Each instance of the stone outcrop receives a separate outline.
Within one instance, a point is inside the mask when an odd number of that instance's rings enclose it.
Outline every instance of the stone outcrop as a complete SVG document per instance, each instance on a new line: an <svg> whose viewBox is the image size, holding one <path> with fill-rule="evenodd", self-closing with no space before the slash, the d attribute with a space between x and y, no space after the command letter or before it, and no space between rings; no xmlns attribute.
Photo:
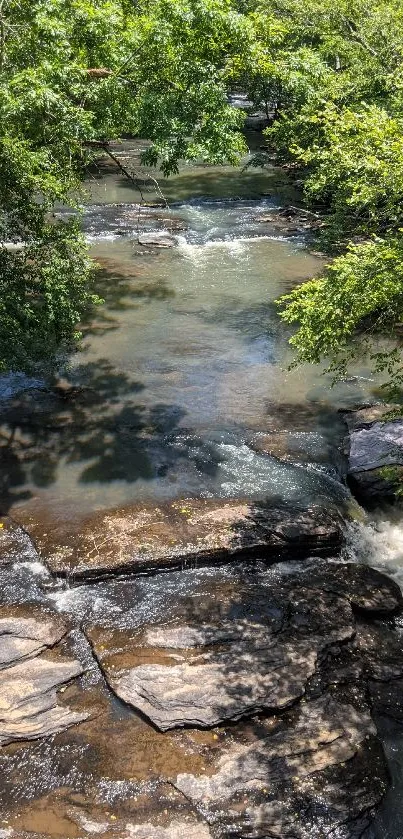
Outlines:
<svg viewBox="0 0 403 839"><path fill-rule="evenodd" d="M350 639L354 632L352 613L349 604L325 593L320 594L301 587L295 603L295 591L283 590L284 605L280 607L277 600L271 605L280 609L281 617L273 617L267 626L262 622L245 619L237 621L225 620L199 627L188 625L167 626L148 631L138 642L139 649L128 639L125 670L116 676L117 665L112 656L104 666L108 683L121 699L143 713L161 730L184 726L209 727L262 710L280 710L289 706L304 694L307 682L314 674L321 653L329 644ZM258 604L253 601L253 592L245 590L242 597L255 611ZM141 660L147 657L142 644L147 645L149 660L142 664ZM156 652L159 660L165 655L165 663L154 663ZM129 667L130 653L135 666Z"/></svg>
<svg viewBox="0 0 403 839"><path fill-rule="evenodd" d="M390 419L392 407L379 405L349 413L345 417L349 430L347 443L348 457L348 477L351 488L359 498L371 500L382 498L393 498L403 493L403 418Z"/></svg>
<svg viewBox="0 0 403 839"><path fill-rule="evenodd" d="M57 690L65 684L81 674L83 669L77 660L61 657L51 658L41 655L43 651L55 645L66 633L67 629L58 616L51 616L38 610L16 608L12 610L2 610L0 617L0 746L14 741L35 739L57 733L86 718L86 714L77 713L58 703Z"/></svg>
<svg viewBox="0 0 403 839"><path fill-rule="evenodd" d="M99 623L88 623L84 629L110 687L125 703L147 717L160 731L210 728L213 732L210 748L204 747L205 765L201 772L180 771L169 780L203 818L215 838L306 839L335 832L346 839L359 838L388 787L388 773L370 710L388 713L393 685L403 679L403 651L399 635L380 619L389 618L401 608L401 594L395 583L367 566L313 560L294 569L293 574L261 572L254 582L214 582L197 590L197 599L180 601L166 613L166 621L139 629L104 627ZM171 834L161 833L161 839L170 839Z"/></svg>
<svg viewBox="0 0 403 839"><path fill-rule="evenodd" d="M185 726L209 727L263 710L278 711L288 707L304 695L309 682L318 670L326 650L336 644L351 642L348 651L350 664L356 674L389 679L402 674L403 659L399 641L392 632L382 658L382 669L376 666L383 643L375 627L357 629L353 609L368 615L391 615L401 606L401 595L396 585L381 574L365 566L332 564L323 567L317 564L292 578L292 582L265 589L266 603L260 590L245 586L237 592L245 616L236 615L235 604L228 604L228 613L210 610L208 620L201 617L191 623L178 621L148 629L141 634L121 633L118 637L89 629L88 635L109 684L118 697L145 715L161 730Z"/></svg>
<svg viewBox="0 0 403 839"><path fill-rule="evenodd" d="M161 575L161 590L156 579L108 581L69 594L77 594L79 624L74 631L74 651L101 669L107 683L75 679L84 667L68 652L73 642L70 626L50 609L13 606L0 611L0 640L4 640L0 670L0 742L11 761L5 777L16 803L7 813L9 837L21 839L37 834L45 839L99 835L109 839L252 839L312 839L317 836L360 837L385 793L389 778L371 710L400 719L396 691L403 681L403 649L392 619L401 607L401 595L394 582L366 566L312 559L268 568L262 563ZM15 741L41 737L43 744L35 743L35 760L30 762L27 742L18 747L27 752L21 759ZM189 589L178 584L185 576L193 580ZM151 599L151 616L144 609L144 597ZM67 691L58 697L58 688L71 681ZM158 600L167 587L172 596ZM111 701L112 691L125 702ZM60 732L51 742L42 739ZM26 784L32 792L24 799Z"/></svg>
<svg viewBox="0 0 403 839"><path fill-rule="evenodd" d="M67 523L43 533L40 528L30 527L41 552L51 570L57 574L79 580L106 576L118 573L140 573L198 565L212 565L241 558L248 560L257 556L268 559L303 557L316 554L323 555L337 552L341 547L343 536L341 517L336 511L319 506L303 507L296 505L202 499L187 499L169 504L156 506L132 505L111 512L92 515L72 530Z"/></svg>
<svg viewBox="0 0 403 839"><path fill-rule="evenodd" d="M365 804L381 797L386 785L386 776L381 754L370 753L376 729L368 711L359 711L350 704L341 704L326 695L317 700L302 705L277 728L263 721L255 726L255 736L250 743L232 745L225 749L219 758L216 771L211 776L180 774L174 783L196 807L200 807L211 824L217 826L221 837L251 837L265 839L269 837L310 839L316 835L325 835L362 814ZM344 790L331 782L333 770L349 761L355 762L367 758L369 768L378 772L377 783L369 777L365 786L346 783ZM324 833L316 834L319 823Z"/></svg>

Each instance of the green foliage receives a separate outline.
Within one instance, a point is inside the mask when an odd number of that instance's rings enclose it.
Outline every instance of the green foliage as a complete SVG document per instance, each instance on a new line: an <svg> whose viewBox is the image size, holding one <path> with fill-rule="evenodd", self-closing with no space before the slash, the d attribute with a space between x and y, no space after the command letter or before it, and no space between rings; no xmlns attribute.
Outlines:
<svg viewBox="0 0 403 839"><path fill-rule="evenodd" d="M302 285L279 302L284 321L298 326L291 340L297 359L317 363L325 357L336 377L345 374L350 363L362 353L369 354L375 371L382 373L389 389L401 387L403 368L400 349L403 314L403 135L403 7L400 0L310 0L303 4L295 0L261 0L249 5L250 15L260 19L266 17L266 33L276 30L277 36L271 43L267 35L261 35L268 65L261 72L269 87L276 76L275 122L267 132L268 142L283 162L292 166L304 181L305 200L323 214L318 246L337 257L321 277ZM255 77L250 72L250 88L255 91ZM389 343L381 342L386 334Z"/></svg>
<svg viewBox="0 0 403 839"><path fill-rule="evenodd" d="M290 149L295 159L304 164L308 171L305 183L305 195L310 204L321 203L326 209L328 216L325 220L322 242L334 247L343 246L347 237L382 233L396 227L402 221L403 171L403 150L402 121L389 115L385 109L363 103L355 110L348 108L338 108L333 104L325 105L319 114L300 115L301 132L300 144L293 144Z"/></svg>
<svg viewBox="0 0 403 839"><path fill-rule="evenodd" d="M376 470L377 475L390 485L390 489L394 496L399 499L403 498L403 467L391 465L389 466L381 467Z"/></svg>
<svg viewBox="0 0 403 839"><path fill-rule="evenodd" d="M389 338L398 337L403 316L403 238L391 238L350 246L347 253L336 258L326 269L322 276L303 284L278 301L284 309L282 318L290 323L299 322L300 328L290 340L301 360L318 363L323 356L333 359L329 368L339 375L345 375L351 361L364 351L371 353L375 368L394 376L396 381L403 382L403 365L399 352L382 351L378 349L379 337L386 334Z"/></svg>
<svg viewBox="0 0 403 839"><path fill-rule="evenodd" d="M159 164L166 175L175 170L179 159L199 158L215 162L236 161L245 147L238 131L242 115L227 104L227 86L235 53L244 54L253 29L228 0L141 0L136 4L123 0L3 0L0 5L0 247L1 287L0 368L24 366L55 354L60 346L69 345L86 306L94 300L91 290L91 267L79 225L58 220L52 214L55 201L72 204L72 194L78 194L81 176L97 142L117 138L122 134L138 134L152 142L144 158L151 164Z"/></svg>
<svg viewBox="0 0 403 839"><path fill-rule="evenodd" d="M237 161L245 146L239 131L243 115L228 105L228 91L246 89L253 102L275 118L267 138L280 159L304 177L306 201L324 211L320 246L337 257L320 278L300 287L282 301L282 317L299 328L291 340L299 358L316 362L326 355L335 374L341 374L359 351L371 352L374 368L401 383L400 324L402 320L403 202L403 9L401 0L269 0L91 0L1 0L0 9L0 255L2 289L0 343L0 367L24 365L55 353L60 345L69 345L83 310L92 301L91 268L79 228L52 217L54 202L70 202L96 145L128 133L151 141L143 160L168 174L176 170L179 160ZM385 332L395 345L379 349L377 342ZM10 249L12 243L25 243L22 250Z"/></svg>

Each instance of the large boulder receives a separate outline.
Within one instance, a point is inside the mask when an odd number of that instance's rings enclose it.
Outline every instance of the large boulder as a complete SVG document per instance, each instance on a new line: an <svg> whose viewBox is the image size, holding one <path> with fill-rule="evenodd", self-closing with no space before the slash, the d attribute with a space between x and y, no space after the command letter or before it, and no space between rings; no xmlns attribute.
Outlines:
<svg viewBox="0 0 403 839"><path fill-rule="evenodd" d="M349 429L347 444L348 456L348 478L350 486L357 496L364 500L372 500L397 497L403 494L403 417L391 418L391 407L379 405L346 414L345 418Z"/></svg>
<svg viewBox="0 0 403 839"><path fill-rule="evenodd" d="M111 689L125 702L148 717L159 730L187 726L210 727L262 710L279 711L288 707L305 694L308 685L318 670L326 650L342 643L348 659L341 663L342 672L348 666L357 677L388 679L403 676L403 654L399 638L392 632L371 627L357 627L353 609L367 616L391 615L400 607L401 599L394 584L381 574L366 567L331 563L329 567L313 566L307 571L263 588L244 584L232 592L221 585L205 607L194 607L192 621L181 619L180 609L167 624L156 625L141 632L108 630L87 626L86 633Z"/></svg>
<svg viewBox="0 0 403 839"><path fill-rule="evenodd" d="M77 580L102 577L118 573L140 573L198 565L212 565L237 559L259 557L267 559L290 558L337 553L343 542L343 521L336 510L317 505L303 507L296 504L276 504L235 500L187 499L157 506L135 505L123 507L110 512L94 514L82 522L80 526L65 523L44 532L40 525L33 523L29 527L42 555L53 572Z"/></svg>
<svg viewBox="0 0 403 839"><path fill-rule="evenodd" d="M302 696L307 682L314 674L320 654L331 641L344 641L353 635L353 625L340 615L340 625L335 627L336 614L330 598L322 596L319 606L334 620L329 622L328 631L302 639L245 621L239 622L238 626L218 627L206 627L205 632L194 630L191 626L165 627L155 636L150 632L145 639L150 647L150 663L136 664L132 668L127 665L124 673L115 676L109 669L107 676L110 685L121 699L143 713L161 730L184 726L211 727L223 722L266 709L280 710L289 706ZM176 654L166 655L166 663L153 663L153 647L158 644L174 649ZM319 601L315 598L307 607L315 611ZM301 597L308 597L302 589ZM163 658L159 649L158 658Z"/></svg>
<svg viewBox="0 0 403 839"><path fill-rule="evenodd" d="M371 713L372 704L382 713L389 713L392 691L385 686L403 679L403 650L398 633L380 619L393 615L401 606L401 597L394 583L366 566L314 560L295 566L292 573L262 570L247 578L205 573L205 580L192 597L179 594L166 610L163 620L139 629L133 609L126 607L118 628L113 620L107 626L94 616L84 629L109 686L127 704L144 716L171 741L183 736L191 754L202 743L203 765L196 770L182 769L169 776L172 785L205 821L195 827L196 837L209 827L213 836L248 839L305 839L332 834L348 839L361 836L388 785L388 774ZM138 821L140 838L149 823L151 838L154 821ZM170 839L171 833L161 832L161 839Z"/></svg>

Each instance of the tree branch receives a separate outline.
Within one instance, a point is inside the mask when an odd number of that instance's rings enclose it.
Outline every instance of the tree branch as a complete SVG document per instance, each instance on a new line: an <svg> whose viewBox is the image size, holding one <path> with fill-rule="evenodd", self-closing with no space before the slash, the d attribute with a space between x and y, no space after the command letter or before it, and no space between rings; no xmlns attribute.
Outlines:
<svg viewBox="0 0 403 839"><path fill-rule="evenodd" d="M364 48L368 52L375 58L379 58L379 54L366 40L363 36L359 33L357 28L353 21L352 21L347 18L343 17L342 19L347 26L351 36L353 40L354 40Z"/></svg>

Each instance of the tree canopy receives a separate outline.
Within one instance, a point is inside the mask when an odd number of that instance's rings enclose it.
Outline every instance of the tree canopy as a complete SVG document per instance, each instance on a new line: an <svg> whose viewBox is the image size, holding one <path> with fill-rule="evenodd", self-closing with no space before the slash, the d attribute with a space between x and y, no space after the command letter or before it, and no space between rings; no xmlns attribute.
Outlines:
<svg viewBox="0 0 403 839"><path fill-rule="evenodd" d="M257 106L265 108L272 121L266 140L281 162L290 166L303 179L305 200L322 213L320 246L334 258L321 277L301 286L281 301L282 318L298 327L292 339L298 358L314 362L329 356L332 369L343 373L354 354L369 350L375 367L388 370L396 384L403 380L399 351L384 354L377 348L378 335L386 333L398 342L403 314L402 260L403 256L403 25L403 8L400 0L239 0L0 0L0 199L0 367L22 367L53 354L72 339L81 314L92 298L91 265L78 220L59 221L52 214L55 202L71 202L96 145L128 134L150 140L144 160L169 175L182 159L236 162L244 150L240 112L229 105L229 92L243 89Z"/></svg>
<svg viewBox="0 0 403 839"><path fill-rule="evenodd" d="M125 134L143 136L152 142L145 155L147 163L158 164L166 175L175 170L179 159L204 159L216 163L237 160L245 145L238 131L241 117L227 102L227 78L233 53L241 54L248 39L248 21L226 0L151 0L136 3L126 0L0 0L0 208L0 367L24 367L39 359L51 357L63 343L70 342L84 308L91 300L91 265L77 219L60 222L51 216L55 201L71 203L96 142L106 142Z"/></svg>
<svg viewBox="0 0 403 839"><path fill-rule="evenodd" d="M303 5L294 0L270 0L257 7L259 14L270 16L283 27L276 72L283 66L280 81L275 80L280 115L269 133L269 140L280 159L296 168L303 179L305 200L323 213L320 243L322 249L336 257L321 277L299 287L281 300L282 318L298 327L291 341L300 360L316 362L326 357L335 375L343 375L353 359L364 353L371 358L374 370L388 372L387 388L397 391L403 383L403 368L400 351L403 304L402 263L403 255L403 7L400 0L310 0ZM379 350L379 338L386 335L396 344L390 352ZM290 76L290 68L298 64L297 75Z"/></svg>

